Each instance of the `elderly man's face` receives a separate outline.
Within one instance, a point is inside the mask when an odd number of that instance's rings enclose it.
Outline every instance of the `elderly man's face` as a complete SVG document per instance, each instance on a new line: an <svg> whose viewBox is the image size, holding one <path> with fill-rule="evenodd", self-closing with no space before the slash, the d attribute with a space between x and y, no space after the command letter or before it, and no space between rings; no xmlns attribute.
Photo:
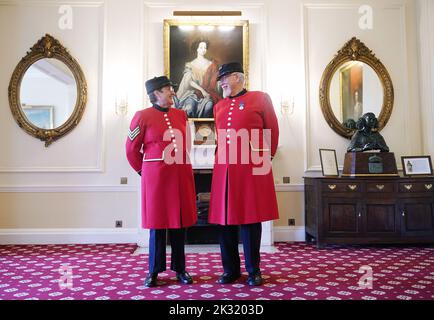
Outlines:
<svg viewBox="0 0 434 320"><path fill-rule="evenodd" d="M239 85L239 78L235 73L231 73L222 77L220 80L220 84L223 91L223 97L227 97L235 94L238 92L233 92L238 89Z"/></svg>

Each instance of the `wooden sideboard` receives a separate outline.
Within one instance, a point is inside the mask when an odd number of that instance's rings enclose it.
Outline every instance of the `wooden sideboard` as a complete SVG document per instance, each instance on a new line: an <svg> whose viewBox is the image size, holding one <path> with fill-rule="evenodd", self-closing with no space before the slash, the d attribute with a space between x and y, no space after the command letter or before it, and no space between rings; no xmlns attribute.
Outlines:
<svg viewBox="0 0 434 320"><path fill-rule="evenodd" d="M305 177L305 212L306 242L315 239L319 249L328 244L363 244L408 243L434 243L434 177L414 178L403 177L383 178L347 178Z"/></svg>

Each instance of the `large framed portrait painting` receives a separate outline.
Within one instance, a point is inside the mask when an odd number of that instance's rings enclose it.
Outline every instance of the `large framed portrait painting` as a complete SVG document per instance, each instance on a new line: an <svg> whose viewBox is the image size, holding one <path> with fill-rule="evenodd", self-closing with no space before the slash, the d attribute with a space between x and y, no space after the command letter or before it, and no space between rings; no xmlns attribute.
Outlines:
<svg viewBox="0 0 434 320"><path fill-rule="evenodd" d="M248 39L248 20L228 21L202 21L164 20L164 49L165 75L178 85L175 89L176 94L175 107L186 111L189 118L213 118L213 107L222 98L222 91L217 81L218 67L224 63L233 62L240 62L245 72L246 86L248 85L248 50L249 46Z"/></svg>

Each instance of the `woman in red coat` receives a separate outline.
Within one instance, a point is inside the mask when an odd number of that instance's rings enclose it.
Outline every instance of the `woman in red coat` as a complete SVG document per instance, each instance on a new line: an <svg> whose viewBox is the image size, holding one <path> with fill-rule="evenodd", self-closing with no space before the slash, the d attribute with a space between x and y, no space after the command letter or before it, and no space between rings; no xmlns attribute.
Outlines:
<svg viewBox="0 0 434 320"><path fill-rule="evenodd" d="M238 249L238 228L240 227L244 250L246 268L249 274L247 281L248 285L260 285L262 281L259 265L260 261L261 222L278 219L278 210L271 164L271 160L277 149L279 133L278 123L270 97L265 93L257 91L248 92L244 87L244 78L242 66L238 63L230 63L222 66L219 71L219 78L225 98L218 103L214 109L215 122L218 133L218 143L212 180L209 218L209 222L221 225L220 234L220 242L224 272L218 282L223 284L233 282L240 277L240 261Z"/></svg>
<svg viewBox="0 0 434 320"><path fill-rule="evenodd" d="M195 191L192 167L188 158L187 147L188 143L187 132L187 117L184 111L172 108L174 92L170 81L166 76L152 78L146 82L146 89L153 107L138 111L132 119L126 145L126 154L131 167L141 175L142 197L142 227L150 229L149 252L149 273L145 280L145 286L150 287L157 286L157 274L166 270L166 229L168 229L172 249L171 260L171 270L175 271L179 282L187 284L192 283L192 279L185 269L185 255L184 251L185 233L185 228L194 225L197 220L197 212L195 200Z"/></svg>

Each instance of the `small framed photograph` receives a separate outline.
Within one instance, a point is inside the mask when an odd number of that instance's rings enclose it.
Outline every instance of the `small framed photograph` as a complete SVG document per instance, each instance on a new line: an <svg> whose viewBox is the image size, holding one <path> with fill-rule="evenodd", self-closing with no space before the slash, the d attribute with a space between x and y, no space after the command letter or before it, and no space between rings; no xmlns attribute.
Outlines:
<svg viewBox="0 0 434 320"><path fill-rule="evenodd" d="M431 158L430 156L402 156L401 158L403 170L403 174L406 176L429 175L432 175L433 173Z"/></svg>
<svg viewBox="0 0 434 320"><path fill-rule="evenodd" d="M188 120L192 123L193 139L193 145L216 145L216 133L214 119L212 118L191 118Z"/></svg>
<svg viewBox="0 0 434 320"><path fill-rule="evenodd" d="M321 164L322 172L323 176L335 176L335 177L339 176L338 164L337 163L336 151L332 149L319 149Z"/></svg>

